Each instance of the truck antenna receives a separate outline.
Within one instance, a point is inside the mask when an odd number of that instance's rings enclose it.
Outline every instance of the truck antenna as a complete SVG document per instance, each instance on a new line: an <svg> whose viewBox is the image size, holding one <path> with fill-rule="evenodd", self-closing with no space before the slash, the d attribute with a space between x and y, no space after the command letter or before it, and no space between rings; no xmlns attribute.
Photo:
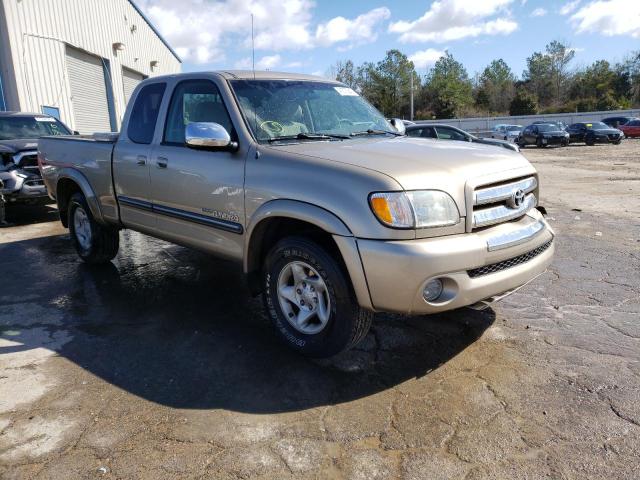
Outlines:
<svg viewBox="0 0 640 480"><path fill-rule="evenodd" d="M254 16L252 12L251 17L251 30L252 50L252 67L254 80L256 79L255 76L255 57L254 36Z"/></svg>

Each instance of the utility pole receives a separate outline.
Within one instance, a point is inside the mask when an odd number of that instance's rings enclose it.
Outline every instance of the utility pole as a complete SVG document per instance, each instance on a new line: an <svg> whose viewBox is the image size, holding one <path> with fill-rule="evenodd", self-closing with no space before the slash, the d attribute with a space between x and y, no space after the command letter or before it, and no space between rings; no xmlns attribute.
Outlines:
<svg viewBox="0 0 640 480"><path fill-rule="evenodd" d="M414 117L414 81L413 72L411 72L410 77L410 120L413 121Z"/></svg>

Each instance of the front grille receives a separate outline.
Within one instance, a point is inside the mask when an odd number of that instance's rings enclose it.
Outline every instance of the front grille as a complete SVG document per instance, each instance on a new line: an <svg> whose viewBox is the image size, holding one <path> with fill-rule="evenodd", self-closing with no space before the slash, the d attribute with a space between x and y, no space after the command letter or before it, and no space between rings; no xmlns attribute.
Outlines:
<svg viewBox="0 0 640 480"><path fill-rule="evenodd" d="M23 169L29 170L38 169L38 164L37 155L23 155L18 164L19 167Z"/></svg>
<svg viewBox="0 0 640 480"><path fill-rule="evenodd" d="M518 256L496 263L467 271L470 278L475 278L497 272L525 263L539 255L548 249L551 245L553 240L549 240L549 241L540 246L535 249Z"/></svg>
<svg viewBox="0 0 640 480"><path fill-rule="evenodd" d="M473 214L471 220L471 229L473 230L521 218L526 212L537 205L537 200L535 194L538 185L536 176L530 176L475 188L473 196ZM519 192L518 202L514 195Z"/></svg>

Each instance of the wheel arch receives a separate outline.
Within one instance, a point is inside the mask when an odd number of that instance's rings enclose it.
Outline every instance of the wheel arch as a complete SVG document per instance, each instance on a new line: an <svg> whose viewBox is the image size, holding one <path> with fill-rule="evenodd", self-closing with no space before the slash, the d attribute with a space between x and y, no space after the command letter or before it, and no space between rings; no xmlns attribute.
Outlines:
<svg viewBox="0 0 640 480"><path fill-rule="evenodd" d="M75 193L79 192L83 194L91 211L91 213L96 222L101 224L105 224L98 200L89 182L83 174L74 169L65 169L59 174L56 186L56 199L62 224L68 228L68 220L65 214L67 210L70 198Z"/></svg>
<svg viewBox="0 0 640 480"><path fill-rule="evenodd" d="M256 295L262 291L260 276L263 260L268 252L280 239L290 235L303 235L311 238L336 256L345 269L360 305L364 308L373 309L369 292L355 237L347 226L339 217L320 207L303 202L292 200L274 200L264 204L254 213L247 227L243 259L243 269L247 277L251 292Z"/></svg>

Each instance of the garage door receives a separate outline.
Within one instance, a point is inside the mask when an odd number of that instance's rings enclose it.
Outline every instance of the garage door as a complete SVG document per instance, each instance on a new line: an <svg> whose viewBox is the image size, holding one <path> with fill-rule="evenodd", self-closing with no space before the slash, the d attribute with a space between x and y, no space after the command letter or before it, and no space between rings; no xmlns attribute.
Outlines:
<svg viewBox="0 0 640 480"><path fill-rule="evenodd" d="M100 58L67 46L66 59L74 116L74 128L83 134L90 134L96 132L107 132L112 130L111 126L109 104L105 79L105 69Z"/></svg>
<svg viewBox="0 0 640 480"><path fill-rule="evenodd" d="M139 73L129 69L123 68L122 74L124 95L125 101L127 105L136 87L140 82L146 78L145 76Z"/></svg>

